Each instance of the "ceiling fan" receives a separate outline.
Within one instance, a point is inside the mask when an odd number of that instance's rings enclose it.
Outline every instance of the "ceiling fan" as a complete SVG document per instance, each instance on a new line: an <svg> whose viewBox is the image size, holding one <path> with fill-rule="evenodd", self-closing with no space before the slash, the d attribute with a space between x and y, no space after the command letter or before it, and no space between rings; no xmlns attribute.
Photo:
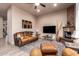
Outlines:
<svg viewBox="0 0 79 59"><path fill-rule="evenodd" d="M35 4L34 9L37 9L39 7L37 6L41 6L45 8L47 6L45 4L39 3L37 4Z"/></svg>

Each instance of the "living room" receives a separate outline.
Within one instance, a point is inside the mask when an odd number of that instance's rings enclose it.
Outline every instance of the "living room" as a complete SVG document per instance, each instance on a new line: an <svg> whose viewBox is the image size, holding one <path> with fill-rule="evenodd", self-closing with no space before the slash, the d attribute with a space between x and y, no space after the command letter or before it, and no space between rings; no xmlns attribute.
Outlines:
<svg viewBox="0 0 79 59"><path fill-rule="evenodd" d="M78 27L75 26L75 21L77 26L78 25L77 20L74 19L77 18L77 14L75 15L76 11L77 12L76 8L79 8L77 7L79 6L74 3L36 3L38 4L32 3L14 3L10 4L1 4L7 7L6 10L7 11L5 19L6 18L7 18L6 23L7 21L7 34L5 38L6 44L6 48L3 48L5 49L0 51L1 53L0 54L5 55L23 55L21 54L25 55L30 56L28 55L35 56L33 55L37 56L41 56L44 55L44 56L48 55L47 56L52 54L53 55L62 56L62 53L65 57L67 54L65 56L65 52L62 52L64 48L68 47L68 50L67 49L66 53L71 51L75 51L77 52L72 53L71 53L72 55L76 55L77 56L79 51L78 50L78 49L74 43L72 42L74 41L76 42L72 36L74 32ZM75 46L76 47L70 46L74 44ZM4 53L1 51L5 51L5 53ZM71 55L69 53L69 55L70 57ZM54 47L55 45L56 47L56 48ZM13 50L13 51L11 50L12 48ZM52 43L53 45L50 44ZM9 46L9 50L8 48ZM68 51L69 49L70 51ZM78 41L77 42L78 44Z"/></svg>
<svg viewBox="0 0 79 59"><path fill-rule="evenodd" d="M10 25L9 25L10 28L8 33L11 32L11 34L10 35L12 35L12 36L9 36L12 40L14 33L16 33L16 32L26 31L27 30L28 31L29 30L29 31L33 31L34 32L34 35L36 31L39 31L39 33L41 33L41 36L43 34L43 26L57 26L57 24L60 25L60 23L62 23L61 27L65 27L67 25L67 11L66 8L67 8L67 6L63 9L63 6L60 5L62 9L60 9L57 11L54 10L54 11L53 11L42 16L41 15L39 17L36 17L32 15L27 12L23 11L22 9L20 9L15 6L13 6L8 10L8 13L7 13L8 15L12 13L12 15L8 16L9 19L10 19L11 22L9 22ZM27 28L26 29L22 28L22 20L24 19L24 20L28 20L32 22L32 29L27 29ZM62 32L64 31L62 29L60 29L60 34L59 34L61 38L63 36L63 33ZM37 16L42 13L41 12L38 13L36 12L36 14L38 14ZM20 5L20 4L14 4L17 5L17 6ZM52 7L53 9L58 7ZM45 9L42 6L41 8ZM11 26L11 24L10 24L12 22L12 26ZM10 11L12 12L10 13ZM14 16L15 14L16 16ZM11 41L14 42L14 41ZM13 17L11 18L11 17ZM65 19L63 20L63 19ZM18 20L16 21L16 20ZM48 21L48 20L50 20ZM18 24L16 25L16 24ZM13 27L11 28L11 27ZM11 31L10 30L11 29ZM13 40L15 40L13 39ZM22 5L22 4L21 4ZM66 5L67 5L67 4ZM12 11L11 10L12 10ZM34 10L35 11L35 10ZM47 12L47 11L46 12ZM8 20L9 21L9 20ZM74 20L73 20L74 21ZM71 21L70 21L71 22ZM59 24L58 23L59 23ZM12 38L11 37L12 37ZM12 44L13 44L13 43Z"/></svg>

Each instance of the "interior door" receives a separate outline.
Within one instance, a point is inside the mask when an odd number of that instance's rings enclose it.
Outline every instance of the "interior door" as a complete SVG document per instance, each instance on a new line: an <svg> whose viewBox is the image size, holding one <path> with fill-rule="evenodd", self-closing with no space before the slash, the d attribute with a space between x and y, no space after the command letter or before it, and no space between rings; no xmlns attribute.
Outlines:
<svg viewBox="0 0 79 59"><path fill-rule="evenodd" d="M0 39L3 38L3 18L0 17Z"/></svg>

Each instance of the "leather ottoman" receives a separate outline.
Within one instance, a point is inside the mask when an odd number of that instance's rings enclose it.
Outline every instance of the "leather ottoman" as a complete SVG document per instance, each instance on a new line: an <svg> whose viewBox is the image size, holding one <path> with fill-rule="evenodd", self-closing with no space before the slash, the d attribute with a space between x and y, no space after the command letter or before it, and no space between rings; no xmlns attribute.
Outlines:
<svg viewBox="0 0 79 59"><path fill-rule="evenodd" d="M40 47L41 50L43 55L45 56L46 55L56 55L57 51L55 46L51 43L49 42L44 42L46 43L42 43Z"/></svg>
<svg viewBox="0 0 79 59"><path fill-rule="evenodd" d="M36 49L32 49L30 56L42 56L42 53L40 49L38 48L34 48Z"/></svg>

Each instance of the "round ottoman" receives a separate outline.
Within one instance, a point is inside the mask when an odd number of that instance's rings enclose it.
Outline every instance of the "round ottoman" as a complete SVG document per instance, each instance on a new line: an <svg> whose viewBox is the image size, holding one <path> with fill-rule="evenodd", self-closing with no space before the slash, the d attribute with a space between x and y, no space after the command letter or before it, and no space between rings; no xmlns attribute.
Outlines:
<svg viewBox="0 0 79 59"><path fill-rule="evenodd" d="M34 48L36 49L32 49L30 55L33 56L42 56L41 50L38 48Z"/></svg>
<svg viewBox="0 0 79 59"><path fill-rule="evenodd" d="M64 48L62 52L62 55L65 56L79 56L79 54L74 50L70 48Z"/></svg>

